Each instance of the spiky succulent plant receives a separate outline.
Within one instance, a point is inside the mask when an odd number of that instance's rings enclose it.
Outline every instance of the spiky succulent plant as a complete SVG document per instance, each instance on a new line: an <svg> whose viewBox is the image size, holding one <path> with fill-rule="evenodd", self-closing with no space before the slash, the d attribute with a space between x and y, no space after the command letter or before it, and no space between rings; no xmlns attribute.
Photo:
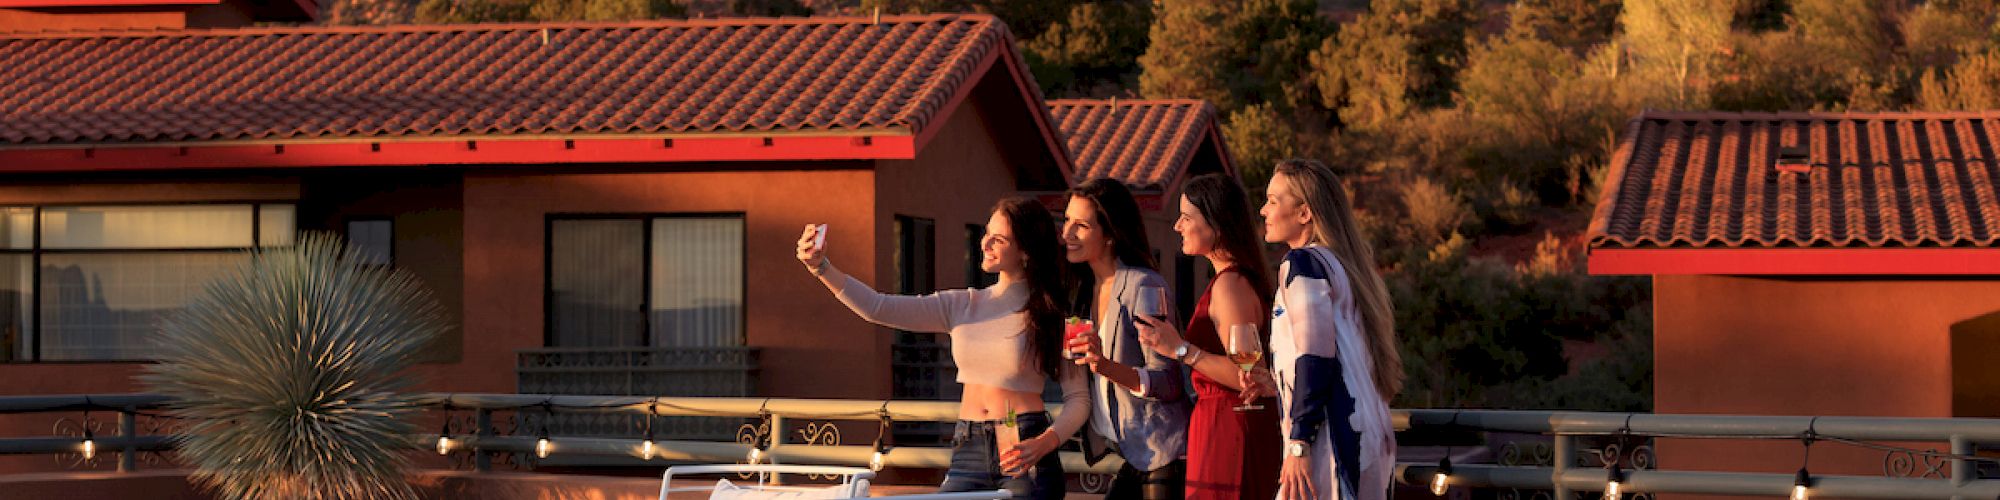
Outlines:
<svg viewBox="0 0 2000 500"><path fill-rule="evenodd" d="M163 323L156 360L140 378L149 390L173 397L168 411L188 423L177 437L181 456L196 469L193 478L220 498L403 499L415 497L406 477L416 403L411 395L400 392L410 382L404 371L416 361L422 348L445 328L441 306L410 272L367 264L336 236L308 232L292 246L260 249L243 265L210 282L201 293Z"/></svg>

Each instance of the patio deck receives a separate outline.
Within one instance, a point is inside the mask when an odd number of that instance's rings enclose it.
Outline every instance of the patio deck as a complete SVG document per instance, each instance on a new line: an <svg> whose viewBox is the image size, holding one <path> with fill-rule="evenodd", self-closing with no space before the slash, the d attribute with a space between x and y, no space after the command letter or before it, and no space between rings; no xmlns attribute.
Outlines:
<svg viewBox="0 0 2000 500"><path fill-rule="evenodd" d="M463 499L608 500L643 500L658 498L659 478L624 477L518 472L481 472L442 470L424 470L413 480L422 499L429 500ZM210 500L187 481L188 470L143 470L131 473L89 472L0 475L0 498L124 498L162 500ZM935 485L896 485L876 484L870 489L877 497L934 492ZM676 480L676 487L712 484L712 480ZM1068 498L1083 500L1099 500L1103 496L1072 492ZM706 497L699 494L675 494L673 500L694 500Z"/></svg>

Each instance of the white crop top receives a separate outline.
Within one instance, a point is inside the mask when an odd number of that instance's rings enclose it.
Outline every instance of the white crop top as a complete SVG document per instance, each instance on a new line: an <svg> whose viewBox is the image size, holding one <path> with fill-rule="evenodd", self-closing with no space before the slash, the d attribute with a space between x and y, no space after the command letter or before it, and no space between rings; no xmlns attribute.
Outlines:
<svg viewBox="0 0 2000 500"><path fill-rule="evenodd" d="M1027 316L1022 310L1029 291L1025 285L998 286L982 289L956 289L918 296L880 294L850 276L843 276L836 297L862 318L875 323L907 331L945 333L952 337L952 354L957 367L957 381L998 387L1012 391L1040 393L1047 378L1028 356L1029 340L1025 332Z"/></svg>

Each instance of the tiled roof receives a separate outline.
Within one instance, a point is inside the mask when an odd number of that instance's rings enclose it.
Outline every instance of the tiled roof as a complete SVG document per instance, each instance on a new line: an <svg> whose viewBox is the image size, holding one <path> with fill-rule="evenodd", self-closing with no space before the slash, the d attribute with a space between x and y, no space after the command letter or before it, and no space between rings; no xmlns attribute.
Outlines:
<svg viewBox="0 0 2000 500"><path fill-rule="evenodd" d="M1993 247L2000 232L2000 166L1993 160L2000 137L2000 112L1908 113L1790 113L1780 114L1648 112L1633 120L1613 161L1611 173L1588 231L1592 248L1947 247ZM1805 155L1789 171L1779 169L1778 156L1787 150Z"/></svg>
<svg viewBox="0 0 2000 500"><path fill-rule="evenodd" d="M502 24L431 26L263 28L216 30L0 34L0 147L173 142L187 143L424 137L847 133L918 134L970 78L986 54L1011 47L1004 24L982 14L863 18L716 19L636 23Z"/></svg>
<svg viewBox="0 0 2000 500"><path fill-rule="evenodd" d="M1216 123L1216 112L1212 105L1200 100L1052 100L1049 105L1052 118L1063 135L1075 163L1077 180L1104 177L1115 178L1135 187L1161 188L1174 181L1188 165Z"/></svg>

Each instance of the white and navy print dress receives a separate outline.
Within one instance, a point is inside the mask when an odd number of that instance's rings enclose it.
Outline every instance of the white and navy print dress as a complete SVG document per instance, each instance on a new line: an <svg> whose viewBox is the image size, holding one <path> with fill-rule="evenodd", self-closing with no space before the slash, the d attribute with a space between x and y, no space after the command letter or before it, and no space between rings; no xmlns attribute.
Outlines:
<svg viewBox="0 0 2000 500"><path fill-rule="evenodd" d="M1396 452L1388 405L1376 388L1363 320L1356 306L1349 281L1333 253L1325 247L1311 246L1289 251L1280 269L1281 280L1272 311L1270 354L1284 416L1280 423L1286 438L1311 442L1312 483L1320 499L1385 499Z"/></svg>

